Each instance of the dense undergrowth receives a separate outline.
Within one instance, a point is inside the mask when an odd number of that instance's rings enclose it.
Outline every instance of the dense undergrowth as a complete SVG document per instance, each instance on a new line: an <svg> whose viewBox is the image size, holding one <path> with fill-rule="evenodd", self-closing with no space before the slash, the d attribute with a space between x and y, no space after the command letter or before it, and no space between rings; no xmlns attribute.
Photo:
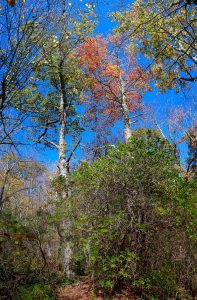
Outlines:
<svg viewBox="0 0 197 300"><path fill-rule="evenodd" d="M69 195L65 196L65 184L61 178L55 180L52 185L48 203L33 214L24 216L16 210L12 210L10 205L5 206L1 213L0 260L0 299L26 300L57 299L57 291L59 287L70 282L64 275L65 269L64 261L65 249L68 242L72 250L72 269L76 276L88 276L95 285L103 289L106 299L116 291L126 286L134 287L142 299L190 299L197 295L196 248L196 185L194 178L189 181L184 180L179 163L175 157L173 147L155 131L145 130L138 130L127 144L120 143L116 147L108 149L108 153L93 163L83 162L78 169L69 176ZM50 241L50 255L48 254Z"/></svg>

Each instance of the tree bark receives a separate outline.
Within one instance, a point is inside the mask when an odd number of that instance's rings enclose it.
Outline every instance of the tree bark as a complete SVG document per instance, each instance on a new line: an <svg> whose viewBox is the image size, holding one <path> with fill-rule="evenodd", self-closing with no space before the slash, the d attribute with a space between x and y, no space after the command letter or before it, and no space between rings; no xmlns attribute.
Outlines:
<svg viewBox="0 0 197 300"><path fill-rule="evenodd" d="M124 100L122 104L123 113L124 121L124 136L126 144L129 140L129 139L132 135L132 133L130 125L130 120L128 108L126 103L125 100Z"/></svg>
<svg viewBox="0 0 197 300"><path fill-rule="evenodd" d="M60 62L59 69L60 90L61 95L60 96L60 126L59 145L58 149L59 151L59 157L58 166L59 176L63 176L63 177L67 178L69 169L68 163L69 165L69 163L66 158L66 144L65 140L66 134L66 121L68 106L67 97L66 93L65 82L63 74L63 67L64 61L63 58Z"/></svg>
<svg viewBox="0 0 197 300"><path fill-rule="evenodd" d="M67 277L71 279L74 277L74 274L72 266L73 262L72 258L73 254L73 251L72 246L69 242L66 245L66 246L64 250L64 261L63 265L64 271Z"/></svg>
<svg viewBox="0 0 197 300"><path fill-rule="evenodd" d="M126 100L125 89L125 84L123 79L121 75L120 75L121 93L121 105L124 121L124 134L125 142L127 143L129 139L132 135L132 131L130 125L130 121L129 112Z"/></svg>
<svg viewBox="0 0 197 300"><path fill-rule="evenodd" d="M66 158L66 140L65 142L66 134L66 121L68 106L67 98L64 79L63 74L63 61L61 61L60 66L60 70L59 74L60 82L61 93L60 100L60 124L59 143L58 150L59 154L58 167L58 175L63 177L65 180L65 189L63 189L62 199L63 198L68 198L70 193L69 194L68 180L67 182L69 170L69 159ZM72 268L72 260L73 250L71 246L71 242L68 238L65 242L63 237L60 233L60 231L58 231L58 232L60 239L60 246L58 251L58 255L60 258L62 250L63 252L63 262L65 275L69 278L73 278L74 274ZM63 226L65 231L69 232L70 228L70 220L67 220Z"/></svg>
<svg viewBox="0 0 197 300"><path fill-rule="evenodd" d="M68 174L68 163L66 157L66 144L65 140L66 130L66 113L64 100L64 96L62 95L61 95L60 102L60 126L59 141L59 145L58 149L59 151L58 170L58 175L67 178Z"/></svg>

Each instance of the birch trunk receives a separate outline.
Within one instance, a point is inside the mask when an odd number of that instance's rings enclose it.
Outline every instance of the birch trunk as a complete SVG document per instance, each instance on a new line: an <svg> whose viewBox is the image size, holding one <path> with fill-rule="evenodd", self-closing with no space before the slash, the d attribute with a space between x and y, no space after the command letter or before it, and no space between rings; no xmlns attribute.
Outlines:
<svg viewBox="0 0 197 300"><path fill-rule="evenodd" d="M47 243L47 257L51 258L52 257L51 252L52 246L51 248L51 243L49 240Z"/></svg>
<svg viewBox="0 0 197 300"><path fill-rule="evenodd" d="M125 84L123 79L121 75L120 75L121 93L121 106L123 114L124 122L124 134L125 142L127 143L129 139L132 135L132 131L130 125L130 121L129 112L126 100L125 89Z"/></svg>
<svg viewBox="0 0 197 300"><path fill-rule="evenodd" d="M126 103L124 102L126 101L123 101L122 106L124 121L124 134L125 142L127 143L129 139L132 135L132 133L130 125L130 120L128 108Z"/></svg>
<svg viewBox="0 0 197 300"><path fill-rule="evenodd" d="M59 151L58 170L58 175L67 178L68 174L68 165L66 157L66 145L65 141L66 129L66 114L64 97L65 96L61 95L60 102L60 126L59 141L59 145L58 149Z"/></svg>
<svg viewBox="0 0 197 300"><path fill-rule="evenodd" d="M66 274L67 278L68 278L72 279L74 276L75 275L73 271L72 265L73 265L72 261L73 253L72 245L68 242L67 241L66 247L64 249L64 264L63 269L64 267L64 273Z"/></svg>
<svg viewBox="0 0 197 300"><path fill-rule="evenodd" d="M59 154L58 167L58 174L59 176L63 176L65 179L65 191L63 191L62 198L64 199L68 198L70 194L68 184L69 163L66 157L66 144L65 140L66 136L66 127L67 107L68 103L67 102L67 97L66 93L64 80L63 75L63 66L61 62L60 67L60 75L59 73L60 79L61 88L60 105L60 126L59 141L58 150ZM63 262L65 275L69 278L73 278L74 274L72 268L72 262L73 250L71 246L71 242L70 239L68 239L64 241L64 237L60 234L59 233L60 240L59 251L58 255L60 256L61 254L60 252L63 252ZM65 232L69 232L71 226L70 221L68 218L67 220L63 220L63 228Z"/></svg>

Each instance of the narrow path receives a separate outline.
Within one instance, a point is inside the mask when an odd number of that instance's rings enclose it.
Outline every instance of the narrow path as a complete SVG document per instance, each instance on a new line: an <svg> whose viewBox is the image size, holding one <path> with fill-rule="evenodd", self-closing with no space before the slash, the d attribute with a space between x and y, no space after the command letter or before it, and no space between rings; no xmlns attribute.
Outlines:
<svg viewBox="0 0 197 300"><path fill-rule="evenodd" d="M60 289L59 296L59 300L109 300L111 299L102 296L102 292L98 290L96 296L93 289L93 286L88 282L87 278L79 281L73 284ZM116 294L113 298L112 300L137 300L137 299L132 292L124 291L120 294Z"/></svg>
<svg viewBox="0 0 197 300"><path fill-rule="evenodd" d="M90 285L88 283L82 282L81 281L76 283L65 287L60 290L59 299L60 300L77 300L81 299L82 300L90 300L94 299L93 296ZM98 299L101 300L102 298Z"/></svg>

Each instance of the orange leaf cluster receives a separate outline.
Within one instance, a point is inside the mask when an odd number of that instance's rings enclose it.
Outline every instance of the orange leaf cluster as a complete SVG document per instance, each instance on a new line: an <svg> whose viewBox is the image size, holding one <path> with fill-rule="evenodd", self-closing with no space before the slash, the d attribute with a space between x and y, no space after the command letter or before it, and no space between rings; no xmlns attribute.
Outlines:
<svg viewBox="0 0 197 300"><path fill-rule="evenodd" d="M12 7L14 7L15 3L16 5L16 0L7 0L7 4Z"/></svg>
<svg viewBox="0 0 197 300"><path fill-rule="evenodd" d="M124 84L124 95L126 99L128 109L131 114L134 111L143 110L142 95L149 87L148 84L148 75L137 65L133 55L129 52L125 54L121 53L117 56L116 46L120 44L120 37L113 38L111 35L107 40L99 36L92 38L89 36L77 50L80 65L85 71L87 78L92 80L92 83L90 92L90 97L92 101L88 103L88 112L89 116L93 116L96 112L100 114L100 118L104 119L105 124L112 124L116 121L122 119L122 110L121 110L123 94L123 82ZM122 64L125 58L126 64ZM91 106L94 106L93 111ZM95 109L95 102L97 107Z"/></svg>

